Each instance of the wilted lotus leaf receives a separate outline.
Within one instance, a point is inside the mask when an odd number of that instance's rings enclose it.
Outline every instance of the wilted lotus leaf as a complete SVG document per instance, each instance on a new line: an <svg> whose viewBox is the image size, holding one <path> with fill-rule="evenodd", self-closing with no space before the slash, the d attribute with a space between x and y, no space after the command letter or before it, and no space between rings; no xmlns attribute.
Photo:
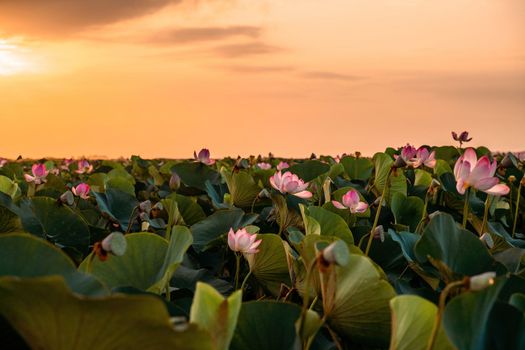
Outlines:
<svg viewBox="0 0 525 350"><path fill-rule="evenodd" d="M92 276L77 271L76 267L72 260L57 247L44 240L29 234L18 233L16 234L8 234L0 236L0 276L34 277L54 275L60 275L64 277L65 281L74 292L85 295L106 295L108 292L101 282Z"/></svg>
<svg viewBox="0 0 525 350"><path fill-rule="evenodd" d="M190 322L196 324L201 328L209 332L216 350L228 350L235 329L242 302L242 291L236 291L227 298L225 298L211 286L205 283L199 282L198 281L190 313Z"/></svg>
<svg viewBox="0 0 525 350"><path fill-rule="evenodd" d="M431 302L421 297L413 295L402 295L394 297L390 302L390 306L392 311L392 331L390 345L390 350L423 350L427 349L429 341L436 318L437 310L437 306ZM450 350L454 349L447 337L442 327L440 327L433 349L438 350Z"/></svg>
<svg viewBox="0 0 525 350"><path fill-rule="evenodd" d="M60 276L50 276L32 279L21 279L10 277L0 277L0 312L16 329L31 348L38 349L158 349L162 348L185 349L213 349L209 335L193 326L181 331L175 331L170 322L168 313L162 301L152 296L142 295L118 295L94 299L79 297L71 293Z"/></svg>
<svg viewBox="0 0 525 350"><path fill-rule="evenodd" d="M126 235L127 247L124 256L111 256L105 261L93 259L90 272L101 280L110 288L131 286L142 290L146 290L160 294L175 271L182 261L184 254L192 242L191 232L187 228L180 226L173 226L170 242L155 234L149 233L134 233ZM85 272L88 268L88 262L91 257L90 254L78 268Z"/></svg>
<svg viewBox="0 0 525 350"><path fill-rule="evenodd" d="M255 254L246 254L245 257L248 262L252 273L260 284L274 296L278 296L281 288L281 283L291 287L289 267L283 241L278 235L272 234L258 234L256 239L263 239L258 248L259 252Z"/></svg>

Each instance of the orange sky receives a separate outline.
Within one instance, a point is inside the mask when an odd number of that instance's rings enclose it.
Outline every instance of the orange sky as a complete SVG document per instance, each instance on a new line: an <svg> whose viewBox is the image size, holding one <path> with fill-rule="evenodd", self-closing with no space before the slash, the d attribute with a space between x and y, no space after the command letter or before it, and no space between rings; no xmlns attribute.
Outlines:
<svg viewBox="0 0 525 350"><path fill-rule="evenodd" d="M331 155L359 150L367 154L409 142L416 144L451 144L450 131L470 130L474 145L486 145L495 150L525 150L525 2L521 0L382 0L378 1L360 0L100 0L82 1L42 0L4 0L0 2L0 156L17 157L104 155L110 157L137 155L145 157L191 157L193 150L208 147L214 156L275 153L284 156L307 156L312 152Z"/></svg>

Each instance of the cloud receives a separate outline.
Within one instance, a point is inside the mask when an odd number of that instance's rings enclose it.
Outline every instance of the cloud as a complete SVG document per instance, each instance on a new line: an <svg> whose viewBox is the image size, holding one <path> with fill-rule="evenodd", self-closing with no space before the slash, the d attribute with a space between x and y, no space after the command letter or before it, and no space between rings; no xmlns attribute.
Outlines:
<svg viewBox="0 0 525 350"><path fill-rule="evenodd" d="M181 44L197 42L210 41L228 39L234 37L239 37L256 38L260 36L261 32L261 28L254 26L230 26L226 27L212 27L190 28L185 28L161 31L144 39L146 43L161 44Z"/></svg>
<svg viewBox="0 0 525 350"><path fill-rule="evenodd" d="M232 72L239 73L249 73L247 74L256 73L254 74L261 73L284 72L289 72L295 70L292 66L261 66L239 65L230 65L228 66L219 66L219 68Z"/></svg>
<svg viewBox="0 0 525 350"><path fill-rule="evenodd" d="M350 75L332 72L324 71L309 71L311 72L306 72L301 74L302 78L313 79L325 80L342 81L355 81L363 79L363 77L354 75Z"/></svg>
<svg viewBox="0 0 525 350"><path fill-rule="evenodd" d="M0 0L0 31L4 31L10 34L22 34L42 36L64 36L72 32L76 32L91 26L110 24L122 20L145 15L159 10L167 5L180 3L184 0Z"/></svg>
<svg viewBox="0 0 525 350"><path fill-rule="evenodd" d="M262 42L253 42L251 43L233 44L218 46L213 51L224 57L233 58L245 56L258 55L270 54L280 52L284 50L282 48L266 44Z"/></svg>

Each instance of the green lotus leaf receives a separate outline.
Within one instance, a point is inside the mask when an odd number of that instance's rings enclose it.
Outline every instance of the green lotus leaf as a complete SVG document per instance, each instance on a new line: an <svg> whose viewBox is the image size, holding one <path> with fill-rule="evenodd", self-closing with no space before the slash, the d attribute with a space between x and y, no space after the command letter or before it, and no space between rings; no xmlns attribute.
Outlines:
<svg viewBox="0 0 525 350"><path fill-rule="evenodd" d="M294 304L271 301L253 301L243 303L240 312L238 319L238 324L233 337L230 349L233 350L256 349L261 350L292 350L296 340L296 336L295 323L299 317L301 311L300 307Z"/></svg>
<svg viewBox="0 0 525 350"><path fill-rule="evenodd" d="M424 203L422 199L418 197L414 196L407 196L401 193L396 193L392 195L391 206L392 213L394 214L395 222L397 224L403 224L410 227L410 231L415 231L422 217L424 208Z"/></svg>
<svg viewBox="0 0 525 350"><path fill-rule="evenodd" d="M214 213L203 220L198 222L191 227L191 231L193 235L193 246L196 251L199 252L203 251L208 244L228 232L231 227L235 230L250 224L256 219L256 216L245 215L243 210L237 209L229 209L227 210L220 210Z"/></svg>
<svg viewBox="0 0 525 350"><path fill-rule="evenodd" d="M380 274L369 258L351 253L348 265L344 267L336 266L336 290L333 309L328 316L328 322L338 333L357 343L369 346L383 347L388 346L390 336L391 314L388 302L396 295L394 289Z"/></svg>
<svg viewBox="0 0 525 350"><path fill-rule="evenodd" d="M391 172L391 167L394 162L390 156L384 153L376 153L373 158L375 170L374 187L376 188L380 195L383 191L388 179L389 187L385 197L389 203L392 197L395 193L407 194L407 184L405 175L398 169L395 171Z"/></svg>
<svg viewBox="0 0 525 350"><path fill-rule="evenodd" d="M330 166L324 163L317 160L307 160L307 161L293 165L282 172L290 172L297 175L301 179L306 182L310 182L321 175L326 173L330 170Z"/></svg>
<svg viewBox="0 0 525 350"><path fill-rule="evenodd" d="M366 158L357 158L350 156L346 156L341 159L341 164L344 166L346 174L348 175L351 180L361 180L365 181L369 179L372 174L374 168L374 164L370 159Z"/></svg>
<svg viewBox="0 0 525 350"><path fill-rule="evenodd" d="M258 234L256 239L263 239L258 248L259 252L255 254L246 254L245 257L249 264L250 270L260 284L274 296L279 296L281 288L281 283L291 287L290 273L285 249L282 240L278 235L272 234Z"/></svg>
<svg viewBox="0 0 525 350"><path fill-rule="evenodd" d="M162 348L185 349L213 349L209 335L191 326L183 331L175 331L170 322L168 313L162 301L152 296L142 295L118 295L94 299L77 296L70 291L60 276L49 276L32 279L22 279L11 277L0 277L0 314L4 316L20 334L30 347L36 349L108 349L158 349Z"/></svg>
<svg viewBox="0 0 525 350"><path fill-rule="evenodd" d="M309 222L312 218L318 223L320 230L320 234L323 236L335 236L340 238L348 244L353 244L354 241L352 233L345 220L338 215L324 208L313 206L311 206L307 209L303 210L304 214L302 218L307 217L305 221ZM307 230L307 234L314 233ZM307 223L305 226L311 225Z"/></svg>
<svg viewBox="0 0 525 350"><path fill-rule="evenodd" d="M221 170L221 174L225 180L234 205L241 208L250 207L261 190L261 187L257 185L251 175L245 171L240 171L236 173L232 173L224 168Z"/></svg>
<svg viewBox="0 0 525 350"><path fill-rule="evenodd" d="M196 188L200 190L207 190L205 185L206 181L210 181L213 184L217 183L221 175L210 167L199 162L184 162L173 165L171 168L171 170L176 172L180 177L182 182L187 186Z"/></svg>
<svg viewBox="0 0 525 350"><path fill-rule="evenodd" d="M68 247L76 247L83 250L87 249L90 242L90 231L88 225L83 218L69 207L58 203L55 199L47 197L34 197L30 199L24 198L20 204L20 216L23 226L26 231L39 236L44 237L54 243Z"/></svg>
<svg viewBox="0 0 525 350"><path fill-rule="evenodd" d="M187 225L192 225L206 218L206 215L200 205L193 198L174 193L165 198L170 199L174 199L177 203L179 211Z"/></svg>
<svg viewBox="0 0 525 350"><path fill-rule="evenodd" d="M437 307L436 305L421 297L413 295L402 295L394 297L390 302L390 306L392 311L392 332L389 350L426 350L435 323L437 312ZM450 350L455 349L450 343L442 327L440 327L433 348L435 350Z"/></svg>
<svg viewBox="0 0 525 350"><path fill-rule="evenodd" d="M60 275L64 277L65 281L74 292L85 295L106 295L108 292L101 282L94 277L77 271L76 267L72 260L63 252L57 247L42 239L29 234L18 233L14 234L6 234L0 236L0 276L35 277L55 275Z"/></svg>
<svg viewBox="0 0 525 350"><path fill-rule="evenodd" d="M420 263L424 263L428 261L429 255L432 259L441 261L450 269L457 274L470 276L489 271L497 271L501 270L501 266L492 258L484 244L473 234L469 231L461 228L457 222L455 222L451 215L444 213L438 213L430 222L425 229L422 236L415 245L414 252L417 259Z"/></svg>
<svg viewBox="0 0 525 350"><path fill-rule="evenodd" d="M517 309L508 304L498 301L507 281L503 279L497 279L495 284L481 291L464 293L454 298L447 304L443 317L443 326L451 342L459 349L471 350L520 349L518 341L523 340L525 328L520 326L524 315Z"/></svg>
<svg viewBox="0 0 525 350"><path fill-rule="evenodd" d="M208 331L217 350L228 350L232 339L241 307L242 301L242 293L240 290L235 292L225 299L222 295L211 286L205 283L199 282L198 281L190 313L190 321L206 331Z"/></svg>
<svg viewBox="0 0 525 350"><path fill-rule="evenodd" d="M127 247L125 254L121 256L110 255L107 261L101 261L90 254L80 265L79 270L86 272L89 268L89 260L92 259L91 268L91 273L102 281L110 288L121 287L132 287L153 292L159 294L164 289L175 270L181 263L185 252L191 244L192 240L190 231L186 228L178 226L173 226L170 243L156 234L148 233L134 233L126 235Z"/></svg>

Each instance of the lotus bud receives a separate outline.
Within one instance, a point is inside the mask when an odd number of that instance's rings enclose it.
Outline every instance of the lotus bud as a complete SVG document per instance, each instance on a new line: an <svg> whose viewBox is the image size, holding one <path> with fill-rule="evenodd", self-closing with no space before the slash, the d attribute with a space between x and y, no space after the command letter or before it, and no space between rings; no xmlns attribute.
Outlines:
<svg viewBox="0 0 525 350"><path fill-rule="evenodd" d="M486 232L481 235L480 240L485 243L488 248L491 249L494 247L494 242L492 236L487 232Z"/></svg>
<svg viewBox="0 0 525 350"><path fill-rule="evenodd" d="M263 189L259 192L258 197L261 198L271 198L271 194L270 193L267 189Z"/></svg>
<svg viewBox="0 0 525 350"><path fill-rule="evenodd" d="M74 204L74 197L73 193L69 190L65 192L60 196L60 200L61 202L70 206Z"/></svg>
<svg viewBox="0 0 525 350"><path fill-rule="evenodd" d="M349 263L349 254L347 245L343 241L337 240L328 245L325 249L323 249L321 254L323 262L327 265L336 264L334 265L345 266Z"/></svg>
<svg viewBox="0 0 525 350"><path fill-rule="evenodd" d="M118 232L113 232L104 239L101 244L101 245L105 252L111 253L116 256L121 256L125 253L127 246L127 241L125 237L122 233Z"/></svg>
<svg viewBox="0 0 525 350"><path fill-rule="evenodd" d="M392 166L394 168L404 168L407 164L403 158L403 157L398 156L400 157L397 157Z"/></svg>
<svg viewBox="0 0 525 350"><path fill-rule="evenodd" d="M469 278L469 289L472 291L479 291L484 289L494 284L495 282L496 273L494 272L486 272L481 274L473 276Z"/></svg>
<svg viewBox="0 0 525 350"><path fill-rule="evenodd" d="M180 188L181 180L179 176L176 172L172 172L172 174L169 181L169 186L171 190L175 191L179 189Z"/></svg>
<svg viewBox="0 0 525 350"><path fill-rule="evenodd" d="M149 200L148 200L141 202L139 205L139 210L143 213L149 213L151 211L152 207L151 201Z"/></svg>
<svg viewBox="0 0 525 350"><path fill-rule="evenodd" d="M511 158L510 159L509 154L506 154L505 156L500 163L501 167L505 168L509 168L513 166L514 165Z"/></svg>
<svg viewBox="0 0 525 350"><path fill-rule="evenodd" d="M379 238L382 243L385 241L384 229L382 225L378 225L375 229L373 234L375 239L377 239Z"/></svg>

